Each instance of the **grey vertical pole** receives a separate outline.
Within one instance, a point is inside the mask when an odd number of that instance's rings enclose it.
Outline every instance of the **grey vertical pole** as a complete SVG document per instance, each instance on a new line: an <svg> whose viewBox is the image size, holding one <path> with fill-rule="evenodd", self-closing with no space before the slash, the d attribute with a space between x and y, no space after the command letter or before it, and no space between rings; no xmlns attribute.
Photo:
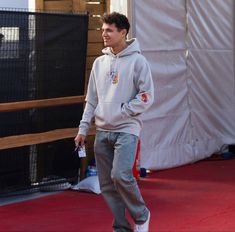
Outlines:
<svg viewBox="0 0 235 232"><path fill-rule="evenodd" d="M136 36L136 29L135 14L135 0L127 0L127 12L128 18L130 22L131 26L130 31L128 37L129 38L137 37Z"/></svg>
<svg viewBox="0 0 235 232"><path fill-rule="evenodd" d="M233 73L234 71L234 95L235 93L235 1L233 1L233 56L234 68Z"/></svg>

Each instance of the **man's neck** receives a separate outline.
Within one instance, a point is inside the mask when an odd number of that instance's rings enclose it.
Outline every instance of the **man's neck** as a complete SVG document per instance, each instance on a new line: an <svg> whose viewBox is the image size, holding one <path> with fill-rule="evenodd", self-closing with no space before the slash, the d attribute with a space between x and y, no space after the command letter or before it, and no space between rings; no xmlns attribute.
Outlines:
<svg viewBox="0 0 235 232"><path fill-rule="evenodd" d="M126 48L128 45L125 40L124 42L115 47L111 47L111 49L112 53L116 55L117 54Z"/></svg>

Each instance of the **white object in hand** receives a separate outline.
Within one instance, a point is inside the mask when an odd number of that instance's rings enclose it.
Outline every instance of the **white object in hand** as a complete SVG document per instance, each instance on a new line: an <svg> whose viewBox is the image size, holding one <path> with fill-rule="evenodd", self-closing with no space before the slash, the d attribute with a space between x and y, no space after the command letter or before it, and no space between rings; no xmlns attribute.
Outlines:
<svg viewBox="0 0 235 232"><path fill-rule="evenodd" d="M79 146L77 150L78 151L78 155L80 158L85 157L86 157L86 153L85 146Z"/></svg>

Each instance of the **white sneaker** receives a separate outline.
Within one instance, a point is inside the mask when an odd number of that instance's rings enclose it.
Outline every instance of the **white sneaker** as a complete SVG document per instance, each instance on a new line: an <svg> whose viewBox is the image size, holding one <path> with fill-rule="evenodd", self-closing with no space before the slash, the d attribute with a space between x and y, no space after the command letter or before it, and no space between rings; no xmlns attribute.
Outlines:
<svg viewBox="0 0 235 232"><path fill-rule="evenodd" d="M148 216L148 217L145 223L141 224L135 224L134 228L134 232L149 232L149 228L150 216L150 210Z"/></svg>

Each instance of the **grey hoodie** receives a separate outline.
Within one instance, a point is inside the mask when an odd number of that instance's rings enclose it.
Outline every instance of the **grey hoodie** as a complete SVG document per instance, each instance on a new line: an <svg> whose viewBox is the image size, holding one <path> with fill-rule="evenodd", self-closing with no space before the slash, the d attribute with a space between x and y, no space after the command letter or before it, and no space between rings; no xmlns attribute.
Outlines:
<svg viewBox="0 0 235 232"><path fill-rule="evenodd" d="M96 130L119 132L123 132L139 136L142 125L140 115L150 107L154 99L154 90L150 68L145 58L140 53L139 42L135 39L127 41L128 46L126 48L116 55L112 53L110 48L108 47L101 51L105 54L95 59L92 69L89 81L86 99L86 104L83 115L79 128L79 134L86 135L89 129L90 123L95 116Z"/></svg>

